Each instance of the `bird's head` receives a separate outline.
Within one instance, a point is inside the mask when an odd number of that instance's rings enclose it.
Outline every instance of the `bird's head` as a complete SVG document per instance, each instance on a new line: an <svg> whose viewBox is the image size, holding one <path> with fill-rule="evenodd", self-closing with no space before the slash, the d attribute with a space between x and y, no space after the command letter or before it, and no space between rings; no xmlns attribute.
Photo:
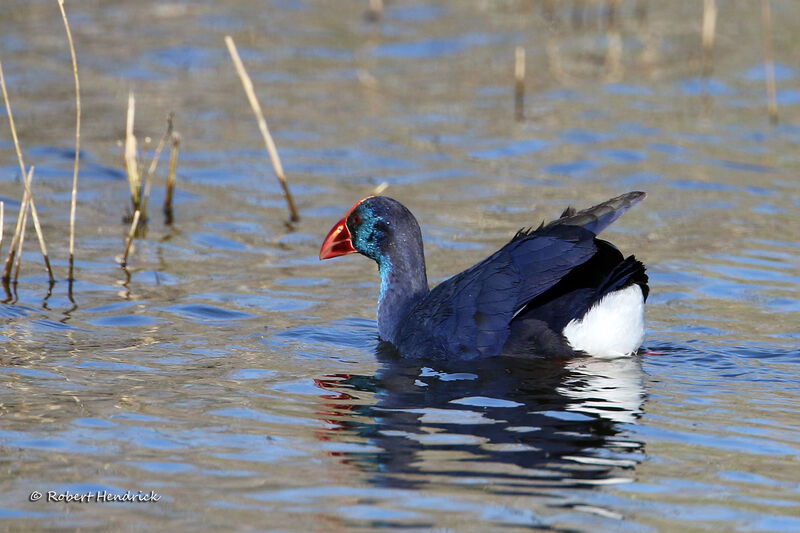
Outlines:
<svg viewBox="0 0 800 533"><path fill-rule="evenodd" d="M320 259L327 259L351 253L358 252L374 260L380 264L392 253L395 246L407 246L415 241L421 244L421 237L419 227L414 217L402 204L390 198L381 196L369 196L356 203L340 221L332 228L323 242L319 255Z"/></svg>

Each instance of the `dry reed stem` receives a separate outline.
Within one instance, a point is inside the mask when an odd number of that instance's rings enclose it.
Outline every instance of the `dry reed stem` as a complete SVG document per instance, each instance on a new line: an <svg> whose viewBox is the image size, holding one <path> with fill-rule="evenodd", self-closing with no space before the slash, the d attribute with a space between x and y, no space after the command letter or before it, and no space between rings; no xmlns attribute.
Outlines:
<svg viewBox="0 0 800 533"><path fill-rule="evenodd" d="M35 206L33 194L30 185L32 176L29 176L26 185L29 200L30 208L36 232L39 239L40 248L46 268L49 276L49 280L51 283L55 281L44 239ZM29 168L33 171L33 165Z"/></svg>
<svg viewBox="0 0 800 533"><path fill-rule="evenodd" d="M152 176L156 169L161 153L166 145L167 141L171 138L173 130L173 121L174 115L170 113L167 119L167 129L156 148L150 165L148 169L148 175Z"/></svg>
<svg viewBox="0 0 800 533"><path fill-rule="evenodd" d="M22 224L16 254L14 281L15 285L18 281L24 242L26 231L29 209L26 208L21 214L22 218ZM33 168L31 166L31 173L29 176L32 174ZM28 205L30 205L29 201Z"/></svg>
<svg viewBox="0 0 800 533"><path fill-rule="evenodd" d="M26 187L17 217L17 222L14 235L10 247L9 252L4 265L2 280L7 283L11 277L11 269L13 268L15 257L21 253L21 236L24 235L24 230L27 219L28 206L30 201L29 193L30 189L29 185L33 175L33 166L24 178Z"/></svg>
<svg viewBox="0 0 800 533"><path fill-rule="evenodd" d="M20 248L16 254L16 258L14 270L15 270L13 281L15 285L18 281L19 273L21 264L22 250L22 245L24 241L25 235L25 229L27 224L27 220L28 210L23 214L23 224L19 242Z"/></svg>
<svg viewBox="0 0 800 533"><path fill-rule="evenodd" d="M517 120L523 120L524 116L524 103L525 81L525 65L526 59L525 49L521 46L517 46L515 50L515 116Z"/></svg>
<svg viewBox="0 0 800 533"><path fill-rule="evenodd" d="M169 171L167 181L165 199L163 210L166 218L166 222L168 225L172 223L173 219L173 213L172 202L176 180L176 173L181 137L176 131L172 135L172 141L170 153Z"/></svg>
<svg viewBox="0 0 800 533"><path fill-rule="evenodd" d="M140 206L141 182L141 177L139 172L137 154L137 143L136 138L133 133L135 113L135 100L133 92L129 92L126 123L126 134L124 146L124 158L126 171L133 204L134 210L138 210Z"/></svg>
<svg viewBox="0 0 800 533"><path fill-rule="evenodd" d="M80 86L77 66L77 62L73 39L64 6L64 0L58 0L59 5L66 32L70 50L72 62L75 85L76 99L76 118L75 151L72 191L70 213L70 231L69 254L69 279L73 279L74 263L74 249L77 190L80 156L81 103L80 96Z"/></svg>
<svg viewBox="0 0 800 533"><path fill-rule="evenodd" d="M618 17L620 11L621 5L621 0L608 0L607 5L606 17L607 19L607 29L618 29L619 22Z"/></svg>
<svg viewBox="0 0 800 533"><path fill-rule="evenodd" d="M766 85L768 100L768 113L771 123L774 125L778 123L778 111L776 95L775 73L772 43L771 12L770 0L762 0L762 19L763 41L765 60L765 67Z"/></svg>
<svg viewBox="0 0 800 533"><path fill-rule="evenodd" d="M369 8L366 14L367 19L374 22L379 20L383 17L384 9L383 0L369 0Z"/></svg>
<svg viewBox="0 0 800 533"><path fill-rule="evenodd" d="M124 269L127 265L127 261L132 244L141 214L140 210L136 210L134 213L131 225L127 236L125 249L121 264Z"/></svg>
<svg viewBox="0 0 800 533"><path fill-rule="evenodd" d="M162 152L168 140L171 138L173 129L173 114L169 113L167 120L167 130L157 146L147 172L145 183L144 192L141 202L141 211L146 214L147 211L147 206L153 178L156 169Z"/></svg>
<svg viewBox="0 0 800 533"><path fill-rule="evenodd" d="M27 209L28 197L27 191L24 192L17 218L15 229L11 242L9 251L5 261L2 278L3 282L8 282L10 278L11 269L13 265L22 226L22 211Z"/></svg>
<svg viewBox="0 0 800 533"><path fill-rule="evenodd" d="M23 203L25 203L26 199L30 202L31 210L37 235L45 264L51 282L53 282L54 278L47 251L37 212L28 180L25 179L26 174L24 161L18 138L5 82L2 66L2 62L0 62L0 87L2 90L10 127L21 172L25 186L25 191L23 194ZM12 249L16 250L16 231L15 233L15 239L12 243ZM18 228L20 221L18 217Z"/></svg>
<svg viewBox="0 0 800 533"><path fill-rule="evenodd" d="M29 209L26 208L22 213L22 230L19 235L19 244L17 244L17 260L14 269L14 283L16 283L19 278L19 268L22 263L22 247L25 242L25 230L28 226L28 213ZM28 192L28 208L30 205L32 196L31 193L31 181L33 178L33 166L31 166L25 179L25 187Z"/></svg>
<svg viewBox="0 0 800 533"><path fill-rule="evenodd" d="M281 185L289 207L291 221L295 222L299 221L299 216L296 209L273 138L270 133L260 105L254 91L254 87L241 59L235 44L231 36L227 35L225 38L225 42L252 108L255 115L276 175Z"/></svg>
<svg viewBox="0 0 800 533"><path fill-rule="evenodd" d="M384 181L377 185L373 190L372 194L376 196L379 195L385 191L389 186L388 182Z"/></svg>
<svg viewBox="0 0 800 533"><path fill-rule="evenodd" d="M702 23L703 71L704 76L709 76L713 69L713 48L715 37L715 32L717 16L717 9L715 0L704 0L703 19Z"/></svg>

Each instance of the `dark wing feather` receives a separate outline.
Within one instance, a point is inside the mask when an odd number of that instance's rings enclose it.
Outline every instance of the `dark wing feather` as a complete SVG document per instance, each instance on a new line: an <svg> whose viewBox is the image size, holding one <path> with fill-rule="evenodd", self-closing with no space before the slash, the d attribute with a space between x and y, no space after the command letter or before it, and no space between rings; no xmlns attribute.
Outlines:
<svg viewBox="0 0 800 533"><path fill-rule="evenodd" d="M569 225L582 227L592 232L596 235L612 223L629 209L641 201L646 197L646 193L638 191L633 191L611 199L589 208L578 212L569 207L562 213L561 217L549 223L544 227L552 227L558 225Z"/></svg>
<svg viewBox="0 0 800 533"><path fill-rule="evenodd" d="M576 212L575 208L571 206L568 206L562 213L559 218L561 219L574 216Z"/></svg>
<svg viewBox="0 0 800 533"><path fill-rule="evenodd" d="M571 206L566 208L562 213L559 218L546 224L542 222L538 228L529 227L520 229L512 238L510 242L524 239L538 231L548 228L565 225L582 227L597 235L632 207L647 197L646 192L634 191L619 196L578 212Z"/></svg>
<svg viewBox="0 0 800 533"><path fill-rule="evenodd" d="M430 345L432 339L435 351L456 354L465 359L469 358L495 355L501 350L509 335L509 325L515 313L534 297L548 290L573 269L591 258L596 251L593 233L577 226L544 227L512 242L482 262L440 284L409 313L406 327L401 327L398 341L404 346Z"/></svg>

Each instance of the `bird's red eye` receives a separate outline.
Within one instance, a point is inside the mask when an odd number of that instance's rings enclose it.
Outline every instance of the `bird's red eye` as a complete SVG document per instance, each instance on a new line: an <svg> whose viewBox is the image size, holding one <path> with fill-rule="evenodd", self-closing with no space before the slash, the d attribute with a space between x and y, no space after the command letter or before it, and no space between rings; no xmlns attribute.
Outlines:
<svg viewBox="0 0 800 533"><path fill-rule="evenodd" d="M358 213L354 213L352 219L354 224L356 225L360 225L362 221L361 218L361 217Z"/></svg>

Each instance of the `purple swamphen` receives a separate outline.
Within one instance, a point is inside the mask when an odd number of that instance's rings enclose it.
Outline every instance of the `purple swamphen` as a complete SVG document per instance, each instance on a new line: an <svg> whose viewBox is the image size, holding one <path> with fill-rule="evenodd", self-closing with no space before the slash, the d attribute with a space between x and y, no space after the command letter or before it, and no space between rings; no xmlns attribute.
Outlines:
<svg viewBox="0 0 800 533"><path fill-rule="evenodd" d="M401 354L408 357L471 359L503 355L563 357L578 355L613 357L635 354L644 339L644 303L649 292L644 265L632 256L625 258L613 244L595 237L628 209L645 198L647 193L633 191L579 212L568 207L558 219L536 229L521 229L505 246L476 265L442 282L432 290L428 288L421 230L415 218L407 208L389 197L369 196L358 202L331 230L321 246L320 260L357 252L377 261L381 280L377 330L381 339L392 343Z"/></svg>

